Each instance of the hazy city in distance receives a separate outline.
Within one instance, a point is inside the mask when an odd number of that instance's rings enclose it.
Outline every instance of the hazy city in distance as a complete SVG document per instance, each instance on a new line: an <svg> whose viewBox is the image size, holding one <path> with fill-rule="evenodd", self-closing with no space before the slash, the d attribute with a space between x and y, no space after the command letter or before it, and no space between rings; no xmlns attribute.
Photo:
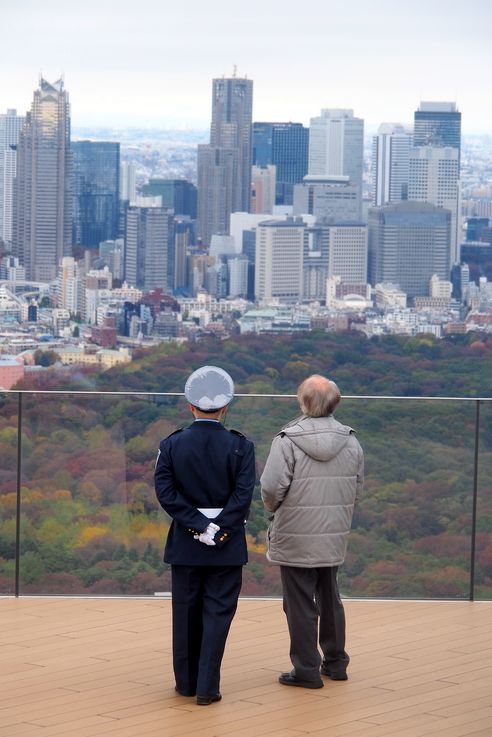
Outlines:
<svg viewBox="0 0 492 737"><path fill-rule="evenodd" d="M0 388L52 363L93 365L103 369L131 361L134 348L218 336L356 330L369 337L391 334L445 336L492 332L492 100L486 93L491 52L485 29L491 14L487 3L474 0L465 8L451 1L444 21L436 2L416 2L411 12L383 0L374 8L358 0L350 11L314 3L309 18L290 6L269 10L256 2L239 4L232 17L222 0L213 0L205 9L196 2L165 17L159 4L151 0L144 15L124 1L116 14L106 2L68 10L57 0L48 0L44 13L31 1L27 17L9 5L4 16L23 38L26 52L20 65L12 53L8 74L0 85ZM43 41L48 25L57 33L53 44ZM165 18L168 32L164 40L158 29ZM7 35L4 50L7 55L13 40Z"/></svg>

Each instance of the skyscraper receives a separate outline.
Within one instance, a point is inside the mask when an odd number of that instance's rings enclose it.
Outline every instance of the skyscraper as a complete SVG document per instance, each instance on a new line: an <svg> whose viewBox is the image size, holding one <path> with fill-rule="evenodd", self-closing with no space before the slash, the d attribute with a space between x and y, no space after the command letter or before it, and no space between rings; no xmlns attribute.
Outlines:
<svg viewBox="0 0 492 737"><path fill-rule="evenodd" d="M70 117L68 96L62 78L52 84L41 78L38 89L34 93L33 102L20 135L17 150L17 171L14 186L14 206L12 242L12 251L25 266L27 278L39 281L51 281L56 278L62 257L71 253L72 208L70 134Z"/></svg>
<svg viewBox="0 0 492 737"><path fill-rule="evenodd" d="M430 278L435 274L445 281L449 276L449 244L451 221L451 211L425 202L413 202L407 201L370 209L368 227L369 235L369 280L372 285L382 282L397 284L411 297L428 295Z"/></svg>
<svg viewBox="0 0 492 737"><path fill-rule="evenodd" d="M352 184L359 186L362 192L363 152L364 120L354 117L353 110L345 109L323 109L319 117L312 118L310 122L308 175L338 175L348 176Z"/></svg>
<svg viewBox="0 0 492 737"><path fill-rule="evenodd" d="M301 218L289 218L285 220L270 220L260 223L257 228L255 274L255 291L257 298L261 301L278 300L283 303L296 302L302 298L303 292L303 252L306 226Z"/></svg>
<svg viewBox="0 0 492 737"><path fill-rule="evenodd" d="M16 149L21 129L25 118L17 115L15 109L8 109L6 114L0 114L0 239L9 245L12 239L12 224L13 188L16 171Z"/></svg>
<svg viewBox="0 0 492 737"><path fill-rule="evenodd" d="M414 114L414 146L437 146L452 147L461 150L461 114L457 109L456 104L452 102L432 102L426 101L420 103L420 107Z"/></svg>
<svg viewBox="0 0 492 737"><path fill-rule="evenodd" d="M212 118L209 144L198 146L198 237L208 244L213 234L228 234L230 212L249 210L250 198L251 164L251 136L253 81L239 77L213 79Z"/></svg>
<svg viewBox="0 0 492 737"><path fill-rule="evenodd" d="M255 122L253 126L253 165L258 166L274 165L276 169L276 204L287 205L293 204L293 185L302 181L308 170L308 159L309 129L304 127L301 123Z"/></svg>
<svg viewBox="0 0 492 737"><path fill-rule="evenodd" d="M272 165L265 166L252 166L251 198L250 213L272 213L275 204L276 182L276 167Z"/></svg>
<svg viewBox="0 0 492 737"><path fill-rule="evenodd" d="M166 209L158 207L129 207L127 213L125 247L125 279L133 286L146 291L158 288L168 291L168 259L170 255L170 245L173 238L173 214Z"/></svg>
<svg viewBox="0 0 492 737"><path fill-rule="evenodd" d="M134 202L136 195L136 164L132 161L126 161L121 163L120 168L120 200L127 202Z"/></svg>
<svg viewBox="0 0 492 737"><path fill-rule="evenodd" d="M428 185L424 180L423 185L429 192L426 201L449 208L452 213L452 220L450 250L451 265L460 261L459 248L461 241L461 198L460 175L461 139L461 114L453 102L427 102L422 102L414 115L414 151L410 158L410 166L409 199L425 199L421 193L423 176L432 178ZM430 153L429 149L436 149L435 153ZM433 189L436 194L432 196ZM424 164L427 158L428 164Z"/></svg>
<svg viewBox="0 0 492 737"><path fill-rule="evenodd" d="M98 246L100 242L115 239L118 235L119 199L120 144L113 142L78 141L72 143L73 167L74 182L73 187L73 244L91 247Z"/></svg>
<svg viewBox="0 0 492 737"><path fill-rule="evenodd" d="M431 146L421 146L410 149L408 199L414 201L427 202L437 206L447 208L451 213L451 227L449 248L450 252L450 266L460 260L458 252L461 240L460 235L461 227L460 204L459 169L459 150L453 147Z"/></svg>
<svg viewBox="0 0 492 737"><path fill-rule="evenodd" d="M375 206L381 206L407 199L408 192L409 151L412 144L412 136L401 124L384 123L379 126L377 135L373 137L372 156L372 188L373 192L372 201Z"/></svg>

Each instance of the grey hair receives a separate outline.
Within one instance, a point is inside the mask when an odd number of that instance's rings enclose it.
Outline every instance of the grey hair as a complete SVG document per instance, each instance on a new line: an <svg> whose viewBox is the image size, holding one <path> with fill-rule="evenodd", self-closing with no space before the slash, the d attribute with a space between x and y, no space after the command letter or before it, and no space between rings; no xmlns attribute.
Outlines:
<svg viewBox="0 0 492 737"><path fill-rule="evenodd" d="M337 385L332 381L318 374L314 374L306 379L299 385L297 395L300 407L303 413L310 417L321 417L331 415L340 401L341 395Z"/></svg>

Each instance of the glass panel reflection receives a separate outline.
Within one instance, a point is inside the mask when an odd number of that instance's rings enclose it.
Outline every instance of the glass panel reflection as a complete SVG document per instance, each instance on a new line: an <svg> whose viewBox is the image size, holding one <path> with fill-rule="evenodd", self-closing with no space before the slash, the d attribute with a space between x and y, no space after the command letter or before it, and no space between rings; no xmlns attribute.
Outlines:
<svg viewBox="0 0 492 737"><path fill-rule="evenodd" d="M155 500L152 477L159 440L192 420L183 397L153 395L49 394L39 392L23 396L21 559L21 594L152 595L170 590L170 571L161 559L169 521ZM341 590L346 597L469 598L475 411L473 401L343 399L336 418L355 429L366 455L366 489L355 514L345 565L340 569ZM246 433L255 443L259 478L275 433L299 414L295 397L236 397L227 416L226 425ZM8 510L9 495L16 489L16 450L11 429L16 427L16 405L12 395L3 396L0 437L6 446L1 478L1 585L6 593L12 592L14 563L11 549L15 539L15 508ZM257 484L247 529L250 561L244 572L243 596L281 595L279 569L265 561L267 520ZM490 515L490 406L482 406L477 553L477 597L491 598L490 533L487 520Z"/></svg>

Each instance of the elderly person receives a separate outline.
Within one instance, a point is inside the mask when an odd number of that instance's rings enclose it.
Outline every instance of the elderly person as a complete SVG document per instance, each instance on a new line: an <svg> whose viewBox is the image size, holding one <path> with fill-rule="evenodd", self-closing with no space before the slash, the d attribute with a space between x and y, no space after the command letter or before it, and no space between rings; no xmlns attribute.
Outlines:
<svg viewBox="0 0 492 737"><path fill-rule="evenodd" d="M293 667L291 672L280 674L280 684L320 689L324 685L320 673L334 680L346 680L349 657L345 650L345 614L338 590L337 577L338 568L344 561L354 506L363 482L363 453L352 429L336 421L332 415L342 396L335 383L320 375L312 375L299 386L298 397L302 415L284 427L275 437L261 478L262 498L266 509L273 514L268 533L268 561L280 566L283 589L283 603L291 640L290 655ZM318 648L318 637L322 655L321 659Z"/></svg>
<svg viewBox="0 0 492 737"><path fill-rule="evenodd" d="M192 373L186 382L185 393L194 421L186 428L176 431L161 442L155 469L155 487L158 501L172 519L165 549L164 560L171 565L172 585L173 660L177 692L183 696L196 696L197 705L208 705L220 700L220 667L230 626L235 613L242 580L242 567L247 561L245 525L252 497L256 475L253 443L238 431L226 429L222 423L234 394L234 384L228 373L216 366L204 366Z"/></svg>

